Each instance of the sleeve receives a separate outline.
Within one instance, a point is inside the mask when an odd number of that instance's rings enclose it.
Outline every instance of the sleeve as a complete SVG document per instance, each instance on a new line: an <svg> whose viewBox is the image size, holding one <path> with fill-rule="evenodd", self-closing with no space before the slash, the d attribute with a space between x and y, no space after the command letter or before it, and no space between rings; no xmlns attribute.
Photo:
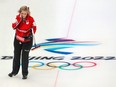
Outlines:
<svg viewBox="0 0 116 87"><path fill-rule="evenodd" d="M35 35L37 28L35 22L36 21L33 21L32 28L34 32Z"/></svg>
<svg viewBox="0 0 116 87"><path fill-rule="evenodd" d="M16 19L14 23L12 23L12 28L15 29L17 28L15 27L19 24L18 23Z"/></svg>
<svg viewBox="0 0 116 87"><path fill-rule="evenodd" d="M12 23L12 28L15 29L18 27L22 20L20 16L21 15L17 15L15 19L15 21L16 22Z"/></svg>

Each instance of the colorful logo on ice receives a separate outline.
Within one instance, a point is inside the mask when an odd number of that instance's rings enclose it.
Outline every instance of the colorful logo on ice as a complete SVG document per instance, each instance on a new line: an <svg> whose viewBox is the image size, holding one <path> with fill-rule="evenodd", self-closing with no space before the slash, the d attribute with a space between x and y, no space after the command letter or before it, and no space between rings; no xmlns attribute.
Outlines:
<svg viewBox="0 0 116 87"><path fill-rule="evenodd" d="M76 41L72 39L60 38L54 38L50 39L46 39L47 41L48 42L40 43L36 44L36 46L35 48L34 44L32 47L32 50L36 50L36 48L36 47L40 46L40 47L44 47L45 49L43 50L50 52L60 54L69 55L67 54L71 54L74 52L65 51L61 51L61 49L72 48L72 47L81 46L95 46L99 44L98 42L94 41Z"/></svg>

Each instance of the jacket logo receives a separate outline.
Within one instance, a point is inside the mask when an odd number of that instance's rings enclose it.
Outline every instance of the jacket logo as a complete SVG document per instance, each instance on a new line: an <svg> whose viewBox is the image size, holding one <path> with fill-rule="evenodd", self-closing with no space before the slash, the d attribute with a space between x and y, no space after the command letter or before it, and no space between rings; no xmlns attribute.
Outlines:
<svg viewBox="0 0 116 87"><path fill-rule="evenodd" d="M29 20L26 20L26 24L28 25L29 24Z"/></svg>

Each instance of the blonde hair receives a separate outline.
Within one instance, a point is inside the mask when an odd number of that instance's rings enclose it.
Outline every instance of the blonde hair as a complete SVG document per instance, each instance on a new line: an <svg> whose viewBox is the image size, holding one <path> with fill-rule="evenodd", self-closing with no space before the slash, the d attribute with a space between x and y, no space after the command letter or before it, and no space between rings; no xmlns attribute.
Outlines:
<svg viewBox="0 0 116 87"><path fill-rule="evenodd" d="M21 7L20 8L18 11L20 13L23 11L27 11L27 12L30 16L30 11L29 7L25 6L23 6Z"/></svg>

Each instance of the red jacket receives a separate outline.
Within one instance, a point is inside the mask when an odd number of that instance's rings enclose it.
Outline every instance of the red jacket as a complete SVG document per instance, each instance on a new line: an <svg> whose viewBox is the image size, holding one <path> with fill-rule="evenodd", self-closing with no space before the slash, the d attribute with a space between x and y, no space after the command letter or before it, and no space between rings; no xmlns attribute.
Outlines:
<svg viewBox="0 0 116 87"><path fill-rule="evenodd" d="M36 32L36 24L35 26L33 17L29 16L31 15L27 15L26 19L25 17L25 21L22 21L20 14L16 16L16 22L14 23L12 23L13 30L14 28L16 31L16 35L21 36L19 37L29 36L31 34L30 29L33 29L34 33Z"/></svg>

